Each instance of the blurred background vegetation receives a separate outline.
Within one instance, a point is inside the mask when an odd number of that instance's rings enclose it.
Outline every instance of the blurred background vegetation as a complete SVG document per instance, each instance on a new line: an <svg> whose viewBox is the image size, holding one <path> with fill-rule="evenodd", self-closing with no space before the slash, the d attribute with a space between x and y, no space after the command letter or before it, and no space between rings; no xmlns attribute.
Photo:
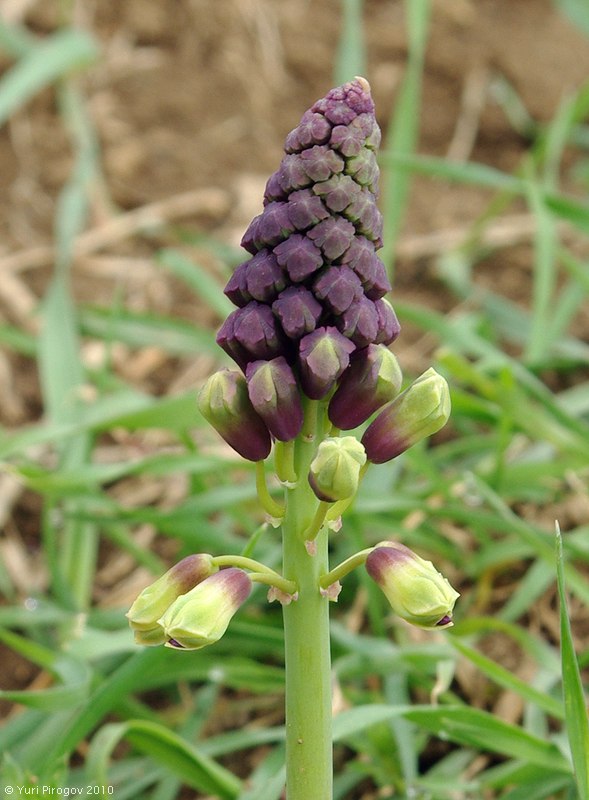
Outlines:
<svg viewBox="0 0 589 800"><path fill-rule="evenodd" d="M393 301L404 330L394 347L408 381L433 363L451 383L454 413L450 424L435 440L370 473L334 547L334 560L386 538L398 538L435 562L462 593L452 631L432 636L391 620L380 594L360 573L347 579L333 618L337 799L401 798L416 800L588 800L589 748L585 695L589 674L589 15L585 0L328 0L318 3L271 0L4 0L0 5L0 484L0 778L5 786L91 787L94 794L157 800L197 797L277 800L282 792L283 661L280 612L258 590L216 647L191 655L135 648L123 615L138 591L183 554L251 551L269 564L279 564L278 533L266 525L256 502L254 476L196 414L195 391L224 358L214 334L230 307L221 289L243 254L237 244L260 207L264 182L280 161L283 138L317 97L358 73L370 80L383 133L381 206L386 219L384 256L393 276ZM557 559L555 521L562 530L562 558Z"/></svg>

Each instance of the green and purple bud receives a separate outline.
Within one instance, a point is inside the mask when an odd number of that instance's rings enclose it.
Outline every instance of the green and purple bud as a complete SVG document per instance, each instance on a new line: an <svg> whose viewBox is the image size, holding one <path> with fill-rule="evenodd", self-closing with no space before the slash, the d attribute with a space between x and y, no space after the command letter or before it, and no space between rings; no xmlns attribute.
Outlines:
<svg viewBox="0 0 589 800"><path fill-rule="evenodd" d="M301 383L305 394L312 399L322 399L329 393L348 366L351 353L356 349L354 344L333 327L323 327L317 329L303 338L300 343L299 356L299 367Z"/></svg>
<svg viewBox="0 0 589 800"><path fill-rule="evenodd" d="M221 327L217 341L245 372L250 362L286 358L304 392L312 398L324 397L342 372L340 363L333 373L333 361L322 352L321 359L331 371L321 380L313 365L307 368L310 345L306 338L321 328L336 331L353 345L339 358L345 369L350 351L376 343L391 343L400 330L391 306L382 299L391 288L384 265L375 253L382 244L382 216L377 206L378 170L375 152L381 139L367 80L359 78L333 89L306 111L298 125L286 137L284 158L265 186L263 211L249 225L241 244L252 258L237 267L224 292L238 308Z"/></svg>
<svg viewBox="0 0 589 800"><path fill-rule="evenodd" d="M184 558L153 583L146 587L138 596L126 614L137 644L151 646L163 644L166 640L165 632L158 621L175 600L216 572L212 556L208 554L194 554Z"/></svg>
<svg viewBox="0 0 589 800"><path fill-rule="evenodd" d="M367 558L365 565L369 575L376 582L387 598L394 613L411 624L427 629L446 628L453 624L452 617L453 609L459 593L454 590L446 578L439 573L430 561L426 561L402 544L391 542L382 542L374 548Z"/></svg>
<svg viewBox="0 0 589 800"><path fill-rule="evenodd" d="M246 572L236 568L228 568L211 575L188 592L178 597L160 618L159 623L164 632L166 646L177 649L196 650L217 642L224 634L233 616L248 598L252 588L252 582Z"/></svg>
<svg viewBox="0 0 589 800"><path fill-rule="evenodd" d="M267 427L255 410L249 398L246 379L240 372L224 369L210 376L198 395L198 407L204 417L233 449L246 459L252 461L261 461L269 455L271 448L271 438Z"/></svg>
<svg viewBox="0 0 589 800"><path fill-rule="evenodd" d="M361 440L365 448L368 460L374 463L384 463L396 457L418 442L440 430L446 423L450 415L450 397L448 385L445 379L431 367L417 379L401 394L381 411L365 432Z"/></svg>
<svg viewBox="0 0 589 800"><path fill-rule="evenodd" d="M350 499L357 493L360 477L360 472L366 461L366 455L363 446L352 436L336 438L328 438L322 441L311 464L308 478L310 485L318 499L327 502Z"/></svg>
<svg viewBox="0 0 589 800"><path fill-rule="evenodd" d="M351 430L364 422L381 407L395 398L399 393L402 381L402 373L396 358L384 345L371 345L357 351L351 356L350 366L344 373L328 407L328 416L333 425L343 430Z"/></svg>
<svg viewBox="0 0 589 800"><path fill-rule="evenodd" d="M294 373L284 357L281 356L270 361L261 361L251 362L247 368L246 375L249 398L255 410L262 419L273 436L277 439L284 442L292 440L300 433L303 423L303 411L300 393Z"/></svg>

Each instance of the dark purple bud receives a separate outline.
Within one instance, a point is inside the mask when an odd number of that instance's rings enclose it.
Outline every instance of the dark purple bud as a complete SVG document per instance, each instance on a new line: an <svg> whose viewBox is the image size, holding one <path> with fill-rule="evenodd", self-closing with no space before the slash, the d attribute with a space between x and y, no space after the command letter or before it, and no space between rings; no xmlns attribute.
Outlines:
<svg viewBox="0 0 589 800"><path fill-rule="evenodd" d="M279 170L271 175L266 184L264 195L264 204L265 206L274 201L287 200L287 194L281 186L281 179L280 170Z"/></svg>
<svg viewBox="0 0 589 800"><path fill-rule="evenodd" d="M344 102L329 97L329 95L317 101L312 108L313 110L324 114L327 119L334 125L348 125L356 117L356 112L352 109Z"/></svg>
<svg viewBox="0 0 589 800"><path fill-rule="evenodd" d="M366 186L373 191L375 191L376 183L378 178L379 172L375 154L373 151L367 148L363 148L359 155L347 159L346 164L346 173L352 175L357 182L364 186Z"/></svg>
<svg viewBox="0 0 589 800"><path fill-rule="evenodd" d="M321 222L309 231L307 235L316 245L320 247L326 259L333 261L342 255L348 248L354 237L355 231L353 224L339 217L331 217Z"/></svg>
<svg viewBox="0 0 589 800"><path fill-rule="evenodd" d="M354 119L350 125L338 125L331 131L330 145L341 152L344 156L349 157L358 155L361 151L364 145L366 137L365 133L359 125L353 125L356 121Z"/></svg>
<svg viewBox="0 0 589 800"><path fill-rule="evenodd" d="M282 190L287 193L297 189L303 188L312 182L306 171L301 155L297 154L289 154L284 157L278 171L279 179L279 184Z"/></svg>
<svg viewBox="0 0 589 800"><path fill-rule="evenodd" d="M287 282L285 273L278 263L275 256L269 250L262 250L250 260L246 276L246 284L249 295L256 300L267 303L272 302L285 287Z"/></svg>
<svg viewBox="0 0 589 800"><path fill-rule="evenodd" d="M249 364L246 373L249 397L255 410L263 420L273 436L280 441L290 441L299 434L303 424L303 412L300 394L294 373L283 356L269 361L257 361Z"/></svg>
<svg viewBox="0 0 589 800"><path fill-rule="evenodd" d="M252 300L247 306L238 309L229 316L217 335L217 342L243 369L251 360L262 359L271 359L280 353L282 349L281 333L277 330L275 318L270 307Z"/></svg>
<svg viewBox="0 0 589 800"><path fill-rule="evenodd" d="M345 266L341 267L334 266L325 270L315 282L313 288L315 296L321 300L336 314L341 314L348 309L353 302L362 296L362 286L359 278L352 270Z"/></svg>
<svg viewBox="0 0 589 800"><path fill-rule="evenodd" d="M315 329L323 310L321 305L309 290L303 287L290 287L281 293L277 300L272 304L272 310L278 318L284 331L289 338L298 340Z"/></svg>
<svg viewBox="0 0 589 800"><path fill-rule="evenodd" d="M259 222L261 218L261 215L257 215L251 222L243 236L240 243L241 247L253 255L260 249L256 244L256 235Z"/></svg>
<svg viewBox="0 0 589 800"><path fill-rule="evenodd" d="M350 220L356 224L356 230L373 241L381 238L382 234L382 216L377 206L375 197L368 189L364 188L357 193L345 210L344 214Z"/></svg>
<svg viewBox="0 0 589 800"><path fill-rule="evenodd" d="M294 229L288 214L288 203L275 201L268 204L261 215L257 219L257 223L254 234L254 245L259 249L266 247L272 247L285 239Z"/></svg>
<svg viewBox="0 0 589 800"><path fill-rule="evenodd" d="M377 135L376 130L380 136L380 131L373 112L360 113L350 124L350 127L360 129L365 139L373 138Z"/></svg>
<svg viewBox="0 0 589 800"><path fill-rule="evenodd" d="M296 229L303 231L315 225L319 222L329 217L329 212L319 197L316 196L311 189L304 189L292 193L289 197L288 206L288 213L290 221Z"/></svg>
<svg viewBox="0 0 589 800"><path fill-rule="evenodd" d="M329 420L341 430L350 430L360 425L382 406L395 398L400 390L402 379L401 370L393 353L384 346L372 345L358 350L352 355L348 369L344 372L335 393L329 403L328 412Z"/></svg>
<svg viewBox="0 0 589 800"><path fill-rule="evenodd" d="M229 315L219 330L216 337L216 342L244 371L248 361L252 360L246 348L240 343L236 337L235 330L239 317L239 312L244 309L240 308Z"/></svg>
<svg viewBox="0 0 589 800"><path fill-rule="evenodd" d="M349 175L334 175L326 181L316 184L313 188L313 192L317 195L324 198L326 206L334 213L340 213L352 203L356 196L360 194L361 188Z"/></svg>
<svg viewBox="0 0 589 800"><path fill-rule="evenodd" d="M300 155L306 173L313 182L323 181L328 179L333 174L340 173L344 168L344 160L334 151L326 145L321 146L315 146L303 151Z"/></svg>
<svg viewBox="0 0 589 800"><path fill-rule="evenodd" d="M381 131L378 125L374 119L371 119L374 123L370 132L367 136L366 142L366 146L370 148L376 152L380 146L381 142ZM357 118L359 121L360 117Z"/></svg>
<svg viewBox="0 0 589 800"><path fill-rule="evenodd" d="M250 260L239 265L235 270L229 280L224 290L225 295L230 299L233 304L239 307L245 306L252 298L247 289L247 273L250 262Z"/></svg>
<svg viewBox="0 0 589 800"><path fill-rule="evenodd" d="M312 399L321 399L327 395L349 364L349 358L356 346L333 327L325 327L318 329L304 337L300 342L299 351L299 364L302 387L307 396Z"/></svg>
<svg viewBox="0 0 589 800"><path fill-rule="evenodd" d="M347 338L351 339L358 348L364 348L373 342L377 336L378 332L378 315L374 303L363 295L358 300L354 301L342 315L337 318L336 323L338 328Z"/></svg>
<svg viewBox="0 0 589 800"><path fill-rule="evenodd" d="M329 139L331 132L331 125L322 114L307 111L303 116L298 126L287 135L285 143L285 149L287 153L298 152L303 149L315 145L325 144Z"/></svg>
<svg viewBox="0 0 589 800"><path fill-rule="evenodd" d="M394 341L398 336L400 332L400 325L392 306L384 297L375 302L375 306L379 317L379 328L377 336L374 341L375 343L388 345Z"/></svg>
<svg viewBox="0 0 589 800"><path fill-rule="evenodd" d="M292 234L289 238L275 247L274 252L279 264L286 269L292 281L296 282L302 282L321 267L323 263L323 258L320 250L308 237L301 234Z"/></svg>
<svg viewBox="0 0 589 800"><path fill-rule="evenodd" d="M257 461L265 459L269 454L271 447L271 439L267 427L254 409L248 395L246 381L241 373L224 369L212 375L201 389L198 398L199 409L205 418L231 447L248 460Z"/></svg>
<svg viewBox="0 0 589 800"><path fill-rule="evenodd" d="M311 110L322 112L335 125L343 124L348 125L358 114L374 114L374 107L368 83L364 78L355 78L354 80L343 85L330 90L326 96L314 104Z"/></svg>
<svg viewBox="0 0 589 800"><path fill-rule="evenodd" d="M343 263L354 270L360 279L367 297L372 300L378 299L392 289L384 265L375 253L375 245L363 236L356 236L342 258Z"/></svg>

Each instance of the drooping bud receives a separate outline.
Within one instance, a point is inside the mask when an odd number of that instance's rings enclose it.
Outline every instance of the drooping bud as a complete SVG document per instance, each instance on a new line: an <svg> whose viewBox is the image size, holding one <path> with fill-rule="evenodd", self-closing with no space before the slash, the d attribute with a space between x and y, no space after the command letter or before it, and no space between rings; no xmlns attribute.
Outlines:
<svg viewBox="0 0 589 800"><path fill-rule="evenodd" d="M178 649L196 650L217 642L224 634L233 616L249 596L252 586L251 580L245 572L236 568L228 568L211 575L188 592L178 597L160 618L159 623L165 634L166 646Z"/></svg>
<svg viewBox="0 0 589 800"><path fill-rule="evenodd" d="M313 399L321 399L327 395L349 364L349 358L356 346L333 327L323 327L317 329L303 338L300 343L299 356L299 365L302 386L307 396Z"/></svg>
<svg viewBox="0 0 589 800"><path fill-rule="evenodd" d="M434 434L444 426L450 416L450 397L448 385L445 379L431 367L417 379L401 394L386 407L381 412L365 431L362 440L369 461L376 463L383 463L392 459L426 437Z"/></svg>
<svg viewBox="0 0 589 800"><path fill-rule="evenodd" d="M354 496L358 488L361 467L366 463L366 456L363 446L352 436L337 438L328 438L322 441L310 466L309 482L316 496L322 501L331 502L348 499Z"/></svg>
<svg viewBox="0 0 589 800"><path fill-rule="evenodd" d="M158 620L179 596L184 594L218 570L213 564L212 556L208 554L194 554L184 558L153 583L148 586L139 594L126 615L130 626L134 633L136 643L147 646L159 645L165 643L166 637Z"/></svg>
<svg viewBox="0 0 589 800"><path fill-rule="evenodd" d="M303 411L300 394L293 371L283 356L269 361L260 361L252 362L248 365L246 374L249 397L255 410L263 420L273 436L280 441L290 441L298 435L303 425Z"/></svg>
<svg viewBox="0 0 589 800"><path fill-rule="evenodd" d="M301 286L288 288L279 295L278 299L273 302L272 309L274 313L279 320L284 331L289 338L297 341L315 329L320 318L323 310L321 305L309 290Z"/></svg>
<svg viewBox="0 0 589 800"><path fill-rule="evenodd" d="M198 398L198 407L205 418L231 447L248 460L259 461L267 457L271 448L271 437L265 424L255 410L249 398L245 376L235 371L224 369L212 375L201 389Z"/></svg>
<svg viewBox="0 0 589 800"><path fill-rule="evenodd" d="M351 430L364 422L376 411L397 396L400 390L402 379L402 374L396 358L384 345L370 345L365 348L357 351L352 355L349 367L344 373L328 407L328 415L331 422L342 430Z"/></svg>
<svg viewBox="0 0 589 800"><path fill-rule="evenodd" d="M370 576L379 586L387 598L394 613L403 619L421 628L432 629L452 626L452 612L459 593L454 590L446 578L439 573L430 561L426 561L402 544L391 542L381 542L368 556L365 566Z"/></svg>
<svg viewBox="0 0 589 800"><path fill-rule="evenodd" d="M400 332L400 326L393 308L391 304L383 297L375 302L375 306L378 316L378 333L373 343L389 345L396 339Z"/></svg>
<svg viewBox="0 0 589 800"><path fill-rule="evenodd" d="M269 306L253 300L230 314L218 332L216 341L243 369L249 361L261 359L270 359L280 354L283 344L282 334L277 326L275 318ZM246 278L249 285L249 274Z"/></svg>

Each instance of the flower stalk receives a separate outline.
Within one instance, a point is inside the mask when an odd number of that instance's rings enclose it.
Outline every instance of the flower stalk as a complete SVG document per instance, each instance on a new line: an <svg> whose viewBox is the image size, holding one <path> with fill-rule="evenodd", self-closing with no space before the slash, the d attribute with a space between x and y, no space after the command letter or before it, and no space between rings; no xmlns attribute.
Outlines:
<svg viewBox="0 0 589 800"><path fill-rule="evenodd" d="M216 643L250 595L253 582L269 586L268 599L283 605L286 677L286 767L288 800L331 800L333 780L329 603L337 600L342 580L363 564L398 616L425 629L451 626L456 593L430 563L391 541L361 550L330 570L328 550L330 535L341 527L341 517L353 502L369 465L389 461L443 426L450 411L449 389L443 377L430 369L401 393L402 372L389 346L401 331L393 307L384 296L392 289L377 251L382 245L382 218L377 206L378 170L375 153L381 138L367 81L358 77L317 101L286 138L284 159L265 187L263 211L249 226L241 242L250 257L236 268L224 291L236 308L218 331L217 341L240 370L221 370L209 378L198 395L198 409L230 447L254 465L259 503L283 536L281 572L253 559L258 533L240 556L199 554L184 560L143 592L127 614L138 643L192 651ZM284 499L281 503L269 492L266 469L272 462Z"/></svg>

